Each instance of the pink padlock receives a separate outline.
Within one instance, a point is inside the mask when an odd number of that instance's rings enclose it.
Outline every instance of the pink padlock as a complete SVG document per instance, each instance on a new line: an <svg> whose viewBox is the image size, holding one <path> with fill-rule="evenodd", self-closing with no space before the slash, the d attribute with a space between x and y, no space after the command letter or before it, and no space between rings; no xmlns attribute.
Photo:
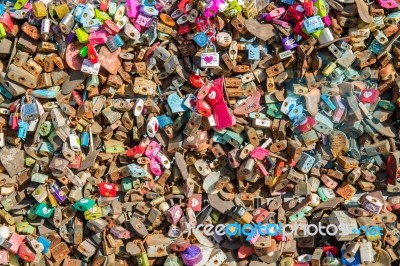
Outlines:
<svg viewBox="0 0 400 266"><path fill-rule="evenodd" d="M157 155L161 148L160 144L154 140L150 142L150 143L147 147L145 151L145 155L151 159L154 158L155 160L156 155Z"/></svg>
<svg viewBox="0 0 400 266"><path fill-rule="evenodd" d="M268 155L269 157L270 152L266 149L261 147L256 147L251 151L249 155L253 158L258 160L263 161Z"/></svg>
<svg viewBox="0 0 400 266"><path fill-rule="evenodd" d="M141 13L140 12L136 20L136 23L143 27L148 27L150 25L152 18L145 15Z"/></svg>
<svg viewBox="0 0 400 266"><path fill-rule="evenodd" d="M209 92L211 88L212 83L208 82L203 86L201 87L197 94L197 99L202 100L206 97Z"/></svg>
<svg viewBox="0 0 400 266"><path fill-rule="evenodd" d="M392 0L377 0L378 4L384 8L388 9L392 9L397 7L398 5L396 1Z"/></svg>
<svg viewBox="0 0 400 266"><path fill-rule="evenodd" d="M159 176L162 174L162 171L159 164L155 159L156 158L153 158L151 159L149 164L150 168L151 171L154 175Z"/></svg>
<svg viewBox="0 0 400 266"><path fill-rule="evenodd" d="M20 235L16 233L13 233L10 238L9 241L11 244L12 245L8 250L14 254L17 254L20 247L25 238L25 236Z"/></svg>
<svg viewBox="0 0 400 266"><path fill-rule="evenodd" d="M223 95L222 88L218 86L215 85L211 87L206 97L207 102L212 106L213 106L217 103L223 99Z"/></svg>
<svg viewBox="0 0 400 266"><path fill-rule="evenodd" d="M219 0L212 0L209 5L205 8L203 15L208 18L212 17L213 16L217 13L219 8L220 2Z"/></svg>
<svg viewBox="0 0 400 266"><path fill-rule="evenodd" d="M93 45L98 44L105 44L107 40L107 37L108 35L106 31L102 29L99 30L91 33L90 34L88 39L89 41L89 43Z"/></svg>
<svg viewBox="0 0 400 266"><path fill-rule="evenodd" d="M5 29L7 33L11 33L14 27L14 23L9 13L8 12L4 12L4 14L2 16L1 22L5 27Z"/></svg>
<svg viewBox="0 0 400 266"><path fill-rule="evenodd" d="M132 20L136 19L138 17L140 9L140 3L136 0L127 0L126 3L126 13L128 17Z"/></svg>
<svg viewBox="0 0 400 266"><path fill-rule="evenodd" d="M325 25L325 26L330 27L332 23L330 18L328 15L324 17L323 16L322 20Z"/></svg>
<svg viewBox="0 0 400 266"><path fill-rule="evenodd" d="M217 130L223 129L229 127L230 127L236 124L236 119L229 111L227 104L222 100L212 106L213 110L216 127Z"/></svg>
<svg viewBox="0 0 400 266"><path fill-rule="evenodd" d="M7 251L5 250L0 250L0 265L8 265L9 263L9 256Z"/></svg>
<svg viewBox="0 0 400 266"><path fill-rule="evenodd" d="M277 8L273 10L270 13L266 14L265 19L268 22L270 22L279 18L284 14L286 10L283 8Z"/></svg>
<svg viewBox="0 0 400 266"><path fill-rule="evenodd" d="M176 225L179 221L181 218L183 214L183 212L180 206L176 204L175 204L168 210L167 215L167 221L171 223Z"/></svg>

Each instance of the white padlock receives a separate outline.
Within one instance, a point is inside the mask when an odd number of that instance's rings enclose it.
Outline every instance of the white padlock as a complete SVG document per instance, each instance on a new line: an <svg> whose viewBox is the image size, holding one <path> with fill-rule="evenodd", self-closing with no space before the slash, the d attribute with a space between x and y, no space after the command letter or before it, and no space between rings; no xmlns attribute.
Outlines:
<svg viewBox="0 0 400 266"><path fill-rule="evenodd" d="M209 45L206 49L207 52L202 53L201 56L201 67L204 68L209 68L218 67L219 65L219 55L216 51L216 47L213 45ZM212 48L212 52L208 52L210 48L211 50Z"/></svg>

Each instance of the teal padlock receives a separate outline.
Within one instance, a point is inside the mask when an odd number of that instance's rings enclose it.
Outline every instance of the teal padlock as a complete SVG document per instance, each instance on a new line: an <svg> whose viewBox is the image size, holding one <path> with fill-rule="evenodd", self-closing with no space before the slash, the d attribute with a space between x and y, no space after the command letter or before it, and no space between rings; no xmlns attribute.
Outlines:
<svg viewBox="0 0 400 266"><path fill-rule="evenodd" d="M122 187L122 191L125 192L129 191L130 190L133 188L132 183L132 179L129 177L125 178L123 178L121 183Z"/></svg>
<svg viewBox="0 0 400 266"><path fill-rule="evenodd" d="M289 221L292 222L293 222L302 218L305 217L305 214L303 210L300 211L295 214L289 216Z"/></svg>
<svg viewBox="0 0 400 266"><path fill-rule="evenodd" d="M90 147L89 146L89 134L86 129L82 134L81 137L81 147L86 148Z"/></svg>
<svg viewBox="0 0 400 266"><path fill-rule="evenodd" d="M39 203L35 211L35 214L41 217L48 218L50 218L54 211L54 207L53 209L51 206L44 203Z"/></svg>
<svg viewBox="0 0 400 266"><path fill-rule="evenodd" d="M271 116L272 117L277 119L281 119L283 117L283 113L280 111L281 107L281 104L275 103L271 103L273 104L267 104L267 115Z"/></svg>
<svg viewBox="0 0 400 266"><path fill-rule="evenodd" d="M84 212L88 210L94 206L95 202L95 201L89 198L81 198L81 199L75 202L74 205L73 204L75 210L82 211Z"/></svg>

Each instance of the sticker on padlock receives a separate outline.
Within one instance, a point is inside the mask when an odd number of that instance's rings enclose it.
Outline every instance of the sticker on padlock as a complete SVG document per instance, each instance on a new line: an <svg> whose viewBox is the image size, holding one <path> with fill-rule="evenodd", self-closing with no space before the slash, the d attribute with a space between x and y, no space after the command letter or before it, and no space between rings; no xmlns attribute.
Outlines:
<svg viewBox="0 0 400 266"><path fill-rule="evenodd" d="M217 53L216 48L214 45L208 45L206 48L207 52L203 52L201 55L201 61L200 63L202 68L209 68L218 67L219 65L219 53Z"/></svg>

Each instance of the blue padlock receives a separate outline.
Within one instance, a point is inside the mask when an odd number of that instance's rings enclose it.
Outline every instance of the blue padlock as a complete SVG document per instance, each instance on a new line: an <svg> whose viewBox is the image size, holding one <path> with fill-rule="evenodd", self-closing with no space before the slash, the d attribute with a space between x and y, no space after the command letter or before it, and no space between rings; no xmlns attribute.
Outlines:
<svg viewBox="0 0 400 266"><path fill-rule="evenodd" d="M193 39L195 41L198 46L202 47L206 46L209 40L208 39L207 35L203 32L199 32Z"/></svg>
<svg viewBox="0 0 400 266"><path fill-rule="evenodd" d="M0 15L3 15L5 11L4 4L0 4Z"/></svg>
<svg viewBox="0 0 400 266"><path fill-rule="evenodd" d="M141 12L149 16L158 16L159 12L154 6L141 6L140 11Z"/></svg>
<svg viewBox="0 0 400 266"><path fill-rule="evenodd" d="M136 164L132 163L127 166L128 167L128 171L132 177L145 177L146 175L146 171L140 166Z"/></svg>
<svg viewBox="0 0 400 266"><path fill-rule="evenodd" d="M165 114L165 115L158 116L157 118L159 125L160 129L162 129L169 125L173 124L173 121L170 116L169 116Z"/></svg>
<svg viewBox="0 0 400 266"><path fill-rule="evenodd" d="M324 24L320 16L312 16L314 17L310 17L304 20L303 27L307 34L311 34L323 29L324 28Z"/></svg>
<svg viewBox="0 0 400 266"><path fill-rule="evenodd" d="M27 135L29 124L27 122L20 120L18 123L19 128L18 129L18 133L17 137L25 141Z"/></svg>
<svg viewBox="0 0 400 266"><path fill-rule="evenodd" d="M141 3L142 5L147 6L155 6L156 2L155 0L143 0Z"/></svg>
<svg viewBox="0 0 400 266"><path fill-rule="evenodd" d="M258 45L248 44L246 44L246 48L248 52L248 59L251 60L260 60L260 50Z"/></svg>
<svg viewBox="0 0 400 266"><path fill-rule="evenodd" d="M124 43L121 37L117 34L114 36L109 36L109 38L107 40L106 44L109 50L112 52L116 51L118 48L124 45Z"/></svg>
<svg viewBox="0 0 400 266"><path fill-rule="evenodd" d="M82 25L85 31L89 33L94 32L100 29L101 28L101 24L100 20L96 19L92 19L83 22Z"/></svg>
<svg viewBox="0 0 400 266"><path fill-rule="evenodd" d="M224 145L226 144L226 140L223 138L224 134L219 134L221 133L214 132L213 136L212 140L213 138L213 143L218 143Z"/></svg>
<svg viewBox="0 0 400 266"><path fill-rule="evenodd" d="M361 253L357 252L350 258L346 259L344 256L346 252L346 245L343 245L341 249L341 261L342 265L351 266L361 266L361 261L360 254Z"/></svg>
<svg viewBox="0 0 400 266"><path fill-rule="evenodd" d="M296 120L297 117L304 112L304 107L302 105L298 105L296 106L287 114L290 120L292 121Z"/></svg>
<svg viewBox="0 0 400 266"><path fill-rule="evenodd" d="M89 133L86 131L84 131L81 136L81 141L80 139L81 145L81 147L86 148L90 147L89 146Z"/></svg>
<svg viewBox="0 0 400 266"><path fill-rule="evenodd" d="M47 253L51 245L51 241L48 239L42 236L39 236L37 240L41 245L42 243L43 249L42 253L44 254Z"/></svg>
<svg viewBox="0 0 400 266"><path fill-rule="evenodd" d="M294 128L298 126L306 120L306 116L305 113L300 113L299 115L295 117L293 121L291 121L292 123L292 125Z"/></svg>
<svg viewBox="0 0 400 266"><path fill-rule="evenodd" d="M381 44L375 39L373 39L368 48L368 50L371 50L374 54L378 55L383 52L383 51L385 47L385 46Z"/></svg>
<svg viewBox="0 0 400 266"><path fill-rule="evenodd" d="M49 99L56 98L58 91L47 89L37 89L39 90L34 90L32 93L33 96L38 98L42 98Z"/></svg>
<svg viewBox="0 0 400 266"><path fill-rule="evenodd" d="M328 106L332 111L336 110L336 107L327 95L323 94L322 93L321 98Z"/></svg>

